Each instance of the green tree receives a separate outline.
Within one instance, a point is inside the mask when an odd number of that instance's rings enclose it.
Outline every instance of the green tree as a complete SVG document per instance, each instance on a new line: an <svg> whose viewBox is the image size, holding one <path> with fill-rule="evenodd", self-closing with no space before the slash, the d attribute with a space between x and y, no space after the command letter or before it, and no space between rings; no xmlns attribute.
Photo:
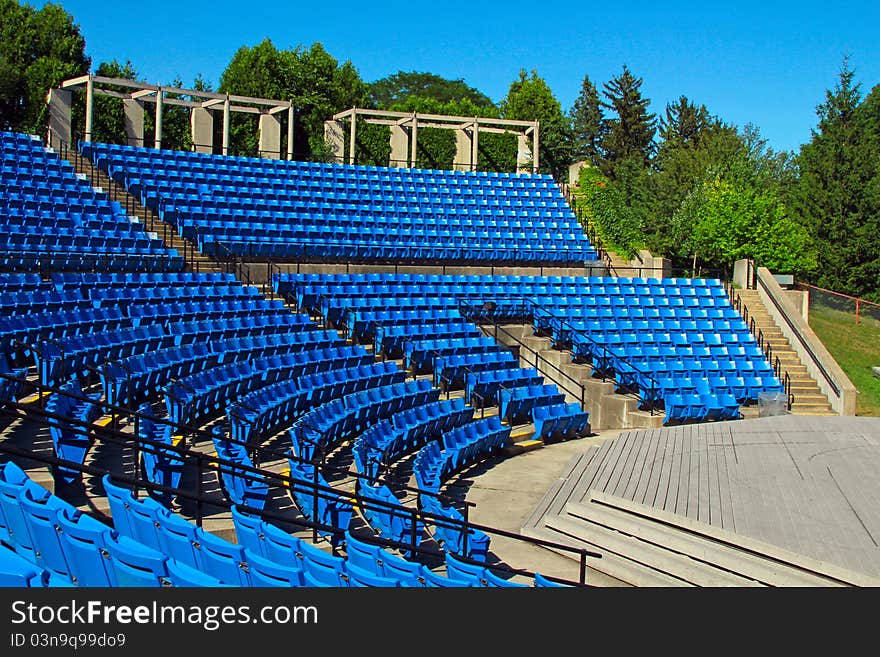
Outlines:
<svg viewBox="0 0 880 657"><path fill-rule="evenodd" d="M586 74L581 84L581 90L570 111L570 118L572 129L572 155L576 161L584 160L589 162L595 166L599 165L603 157L603 142L606 132L606 125L597 88Z"/></svg>
<svg viewBox="0 0 880 657"><path fill-rule="evenodd" d="M88 72L90 61L85 54L85 42L72 18L59 4L47 3L39 11L28 5L21 5L15 0L0 0L0 129L37 133L44 133L48 119L46 96L48 91L66 79L83 75Z"/></svg>
<svg viewBox="0 0 880 657"><path fill-rule="evenodd" d="M811 238L805 229L789 217L785 205L773 190L765 190L724 180L718 175L697 186L682 204L674 219L681 225L683 251L693 255L695 261L707 261L713 265L721 265L729 269L737 259L750 258L776 272L802 274L810 271L816 266L816 254Z"/></svg>
<svg viewBox="0 0 880 657"><path fill-rule="evenodd" d="M293 150L298 158L325 158L328 152L324 139L324 122L337 112L356 106L369 107L369 87L363 82L353 65L347 61L341 64L326 51L319 42L308 48L298 47L292 50L279 50L268 38L252 48L244 46L236 52L220 79L219 92L292 101L295 107L294 144ZM258 145L257 121L248 116L235 116L231 122L230 137L235 152L255 153ZM365 129L359 139L370 140L375 130ZM282 149L286 148L286 136L282 135ZM382 150L381 144L377 143L372 150Z"/></svg>
<svg viewBox="0 0 880 657"><path fill-rule="evenodd" d="M433 73L412 71L410 72L400 71L369 84L371 97L375 106L381 109L387 109L405 102L412 97L433 99L442 104L467 101L478 107L489 107L494 106L490 98L478 90L466 84L463 79L449 80Z"/></svg>
<svg viewBox="0 0 880 657"><path fill-rule="evenodd" d="M633 257L637 249L643 245L644 226L642 213L639 208L628 204L624 189L607 178L598 167L586 167L580 170L578 185L580 192L576 201L583 217L597 230L606 248L629 258Z"/></svg>
<svg viewBox="0 0 880 657"><path fill-rule="evenodd" d="M607 134L603 141L605 153L606 171L613 179L618 163L631 158L647 167L654 150L654 138L656 127L656 116L648 111L649 99L642 96L641 92L642 78L635 77L625 64L622 73L603 85L603 94L607 100L600 105L613 113L607 120Z"/></svg>
<svg viewBox="0 0 880 657"><path fill-rule="evenodd" d="M812 233L818 245L819 261L814 280L821 286L856 295L877 299L880 294L880 200L877 162L880 158L876 137L876 119L878 115L878 94L876 88L863 103L860 86L855 80L855 74L845 58L835 88L826 91L825 101L817 107L818 127L813 131L811 141L803 146L797 159L800 175L793 199L799 221Z"/></svg>
<svg viewBox="0 0 880 657"><path fill-rule="evenodd" d="M500 107L502 116L506 119L539 121L539 172L550 173L557 181L567 178L568 168L572 161L571 137L568 122L562 112L560 104L545 81L533 70L529 76L525 70L521 70L518 79L513 82L506 97L501 103Z"/></svg>

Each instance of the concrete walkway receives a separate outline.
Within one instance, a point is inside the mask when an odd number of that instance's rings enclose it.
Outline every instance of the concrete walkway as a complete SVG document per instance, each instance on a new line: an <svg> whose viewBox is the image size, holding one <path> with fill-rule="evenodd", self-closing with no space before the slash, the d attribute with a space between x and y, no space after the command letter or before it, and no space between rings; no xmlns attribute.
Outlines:
<svg viewBox="0 0 880 657"><path fill-rule="evenodd" d="M448 493L456 497L463 497L477 506L471 508L469 518L474 522L502 529L518 534L525 520L548 490L559 478L573 457L584 452L591 446L616 437L624 430L604 430L599 434L586 438L549 445L508 458L490 461L465 471L449 483ZM576 580L579 576L579 564L575 559L562 556L548 549L535 546L519 540L498 536L491 536L490 552L510 566L540 572L547 575ZM596 586L620 586L621 582L588 568L587 583Z"/></svg>

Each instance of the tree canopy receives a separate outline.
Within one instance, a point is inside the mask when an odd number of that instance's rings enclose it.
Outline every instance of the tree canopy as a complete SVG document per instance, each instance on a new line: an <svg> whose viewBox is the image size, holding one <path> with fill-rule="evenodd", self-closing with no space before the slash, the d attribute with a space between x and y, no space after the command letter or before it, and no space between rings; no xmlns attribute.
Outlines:
<svg viewBox="0 0 880 657"><path fill-rule="evenodd" d="M409 98L434 99L440 104L453 103L469 103L476 107L485 108L494 106L490 98L478 90L466 84L463 79L450 80L428 72L400 71L369 84L370 93L373 103L377 108L386 110L406 102Z"/></svg>
<svg viewBox="0 0 880 657"><path fill-rule="evenodd" d="M91 60L85 55L85 41L72 17L58 4L48 3L38 10L14 0L0 0L0 129L42 133L46 127L48 116L45 99L48 91L66 79L87 74Z"/></svg>

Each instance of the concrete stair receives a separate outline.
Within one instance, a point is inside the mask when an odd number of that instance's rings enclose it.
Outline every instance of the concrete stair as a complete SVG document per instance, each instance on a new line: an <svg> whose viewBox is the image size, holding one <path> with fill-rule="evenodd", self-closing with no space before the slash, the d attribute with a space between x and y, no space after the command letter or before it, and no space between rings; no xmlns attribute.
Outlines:
<svg viewBox="0 0 880 657"><path fill-rule="evenodd" d="M175 248L186 260L186 270L198 273L204 272L211 273L227 272L226 266L200 253L196 244L179 236L174 227L161 220L154 211L143 205L138 198L127 192L123 186L116 183L106 173L95 166L88 159L67 151L66 157L74 166L76 173L84 175L93 187L101 189L113 200L122 204L129 216L141 222L147 231L153 232L162 239L167 248Z"/></svg>
<svg viewBox="0 0 880 657"><path fill-rule="evenodd" d="M826 395L822 393L815 379L810 376L805 366L767 310L757 290L736 290L748 312L749 321L754 320L756 329L760 329L764 339L772 348L773 362L777 357L783 371L788 373L791 381L791 389L794 399L791 413L803 415L836 415Z"/></svg>
<svg viewBox="0 0 880 657"><path fill-rule="evenodd" d="M863 585L861 578L832 566L695 521L670 514L624 499L594 491L583 503L567 502L560 513L546 516L540 525L522 528L525 534L600 552L603 559L590 561L590 567L631 586L749 586L832 586Z"/></svg>

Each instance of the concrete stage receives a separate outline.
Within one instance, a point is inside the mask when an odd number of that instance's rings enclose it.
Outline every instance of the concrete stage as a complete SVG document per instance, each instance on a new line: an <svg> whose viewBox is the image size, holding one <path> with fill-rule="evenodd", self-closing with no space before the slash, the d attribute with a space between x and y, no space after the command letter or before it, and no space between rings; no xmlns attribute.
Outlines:
<svg viewBox="0 0 880 657"><path fill-rule="evenodd" d="M849 417L784 416L631 431L589 448L575 457L523 524L522 533L594 549L604 555L590 566L621 582L638 586L803 586L880 586L880 419Z"/></svg>

